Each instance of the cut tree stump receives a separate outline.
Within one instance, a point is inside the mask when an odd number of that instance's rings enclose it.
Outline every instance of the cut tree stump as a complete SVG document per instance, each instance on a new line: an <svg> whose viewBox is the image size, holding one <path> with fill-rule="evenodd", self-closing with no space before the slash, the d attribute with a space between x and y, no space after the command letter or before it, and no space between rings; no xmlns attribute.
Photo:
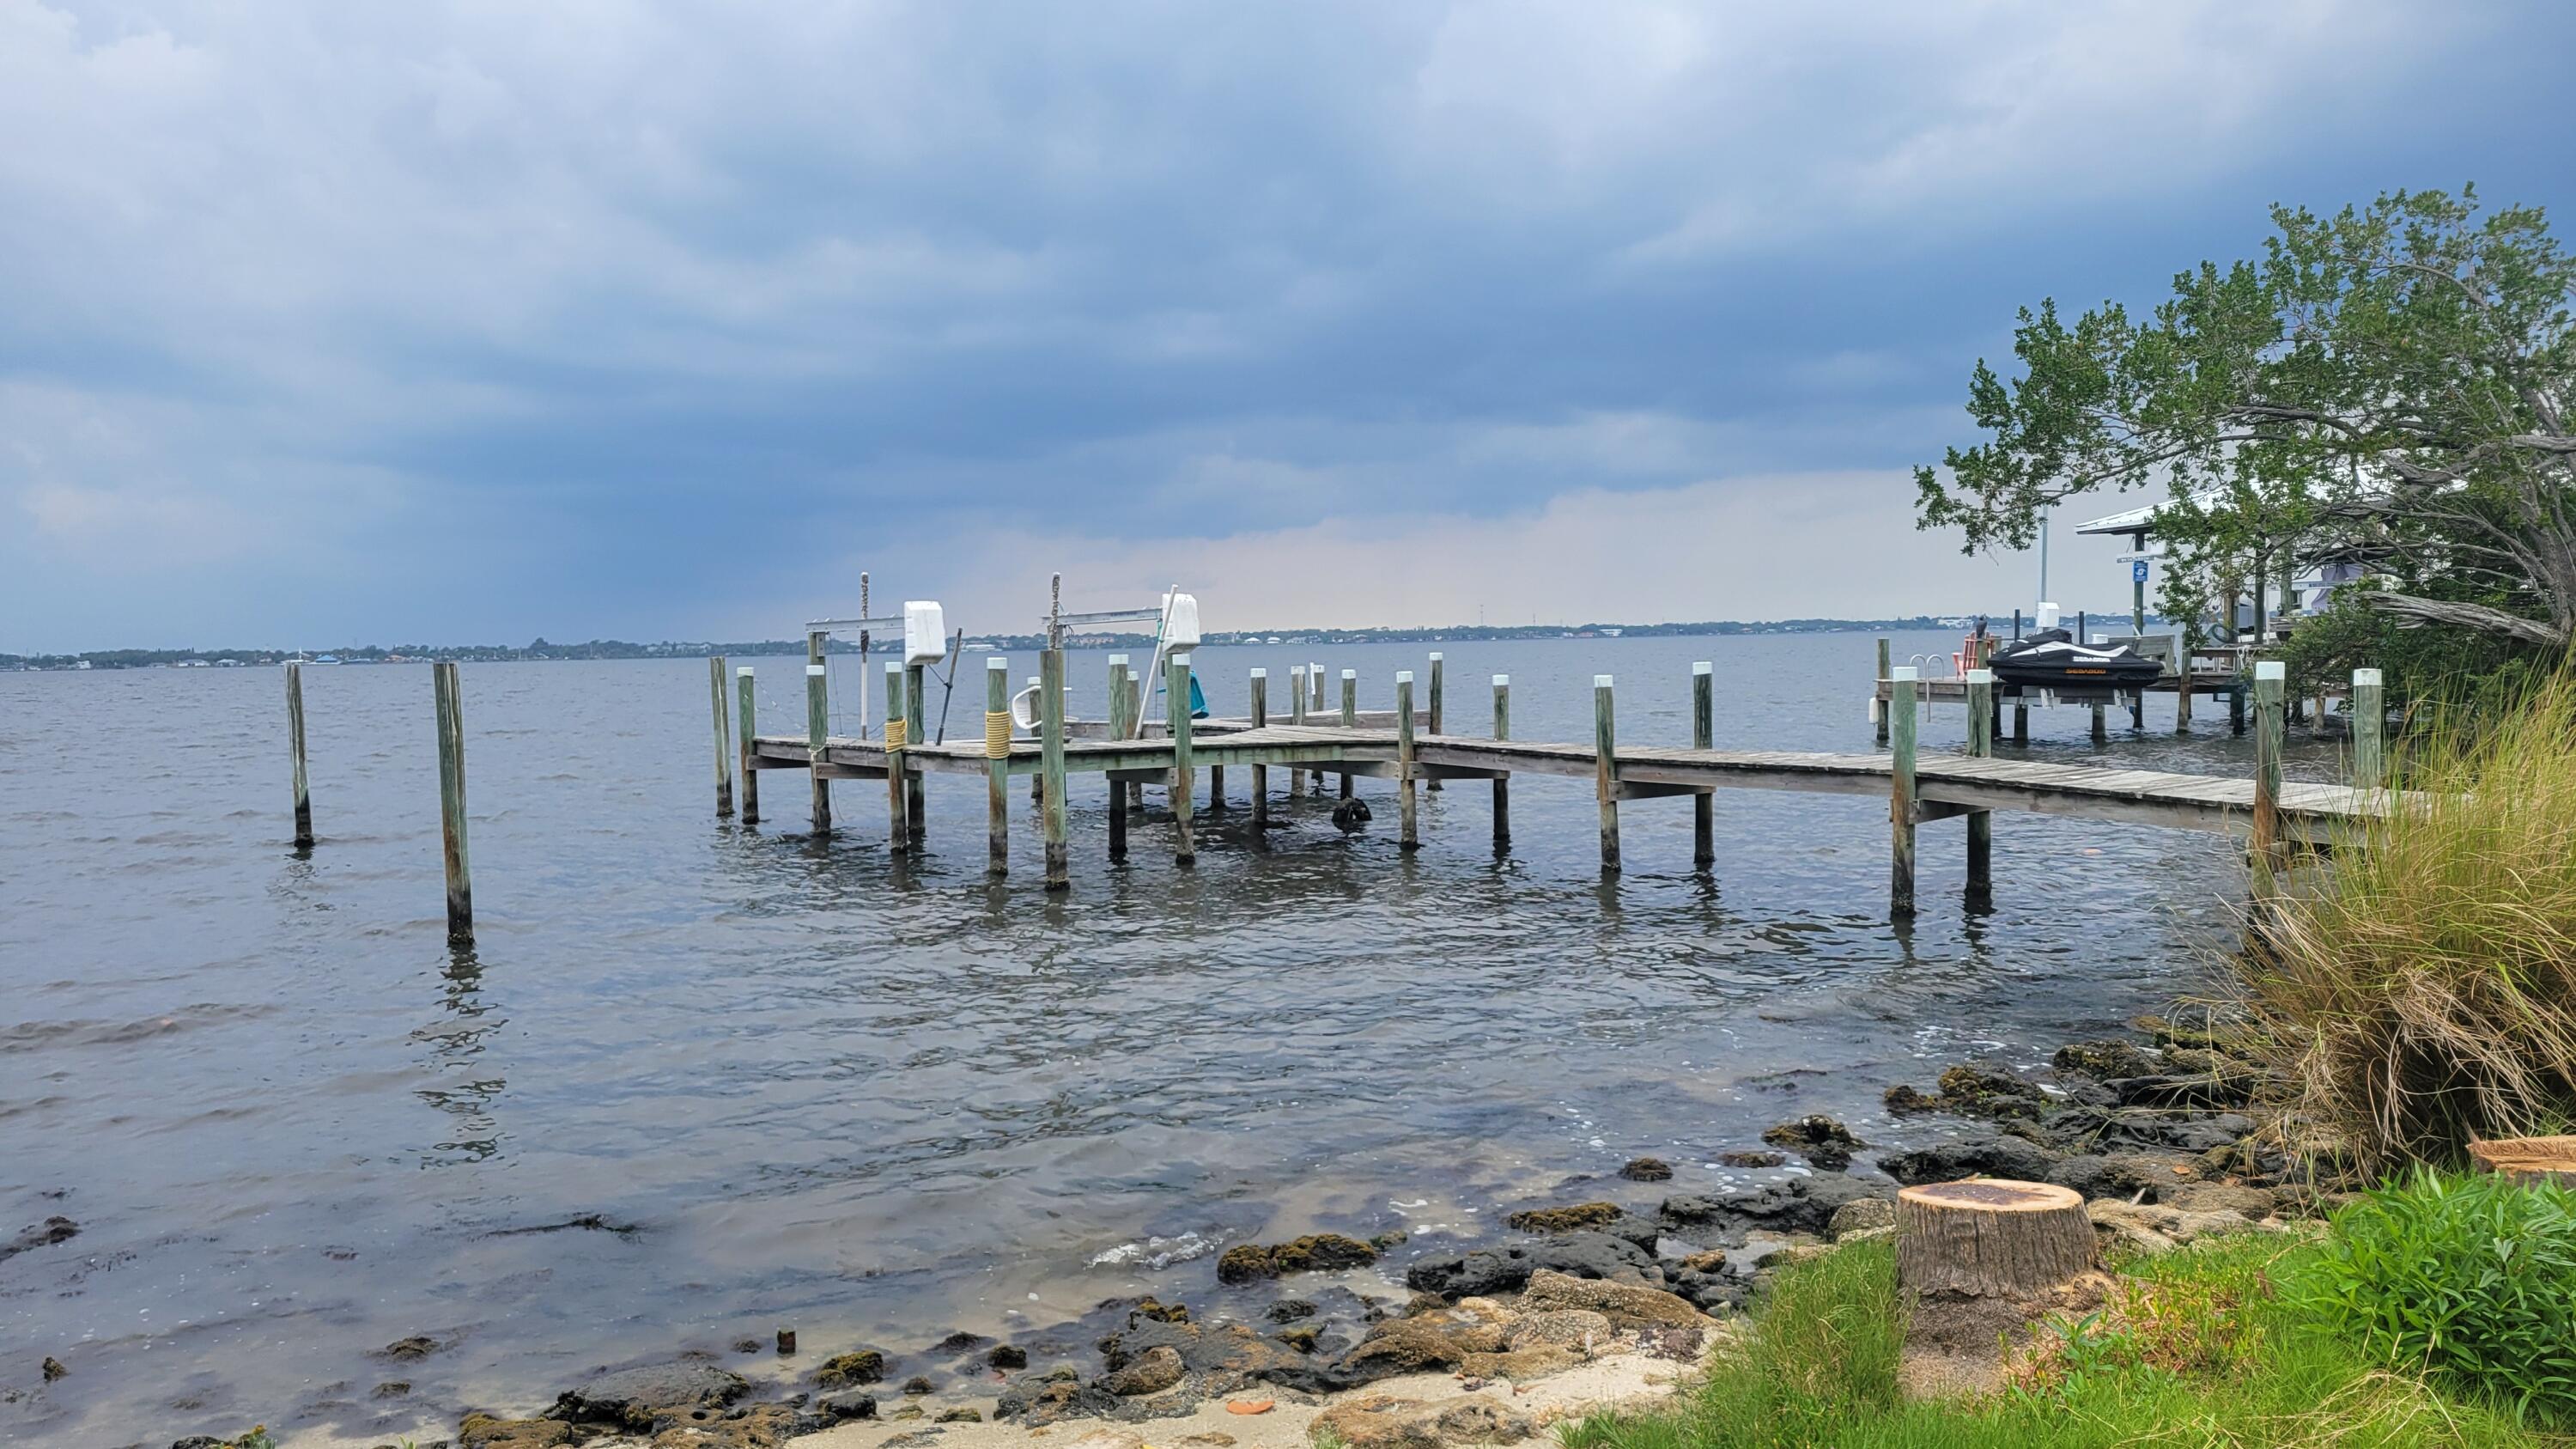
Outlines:
<svg viewBox="0 0 2576 1449"><path fill-rule="evenodd" d="M2096 1266L2096 1236L2080 1194L2060 1186L2007 1180L1980 1179L1903 1188L1896 1199L1899 1287L1920 1294L2025 1301L2039 1296Z"/></svg>
<svg viewBox="0 0 2576 1449"><path fill-rule="evenodd" d="M2576 1186L2576 1135L2471 1141L2468 1146L2469 1155L2482 1169L2521 1182L2554 1180L2564 1185Z"/></svg>

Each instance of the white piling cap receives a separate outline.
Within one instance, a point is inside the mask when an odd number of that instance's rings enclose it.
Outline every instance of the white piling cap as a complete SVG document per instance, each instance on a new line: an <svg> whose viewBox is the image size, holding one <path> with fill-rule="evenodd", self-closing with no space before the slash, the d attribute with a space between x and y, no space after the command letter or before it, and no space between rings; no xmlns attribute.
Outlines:
<svg viewBox="0 0 2576 1449"><path fill-rule="evenodd" d="M1347 668L1341 671L1341 678L1347 680L1355 680L1357 676L1357 669Z"/></svg>
<svg viewBox="0 0 2576 1449"><path fill-rule="evenodd" d="M1920 671L1914 666L1896 666L1891 669L1890 675L1891 681L1906 682L1917 681Z"/></svg>
<svg viewBox="0 0 2576 1449"><path fill-rule="evenodd" d="M1267 675L1266 668L1259 667L1255 667L1249 670L1249 677L1256 678L1266 679Z"/></svg>
<svg viewBox="0 0 2576 1449"><path fill-rule="evenodd" d="M1006 656L996 655L987 658L986 665L989 672L1006 672L1009 667L1009 662Z"/></svg>
<svg viewBox="0 0 2576 1449"><path fill-rule="evenodd" d="M819 663L809 663L806 667L806 672L809 677L826 675L828 667Z"/></svg>
<svg viewBox="0 0 2576 1449"><path fill-rule="evenodd" d="M2254 677L2258 680L2280 680L2285 678L2285 664L2280 661L2258 661L2255 666Z"/></svg>
<svg viewBox="0 0 2576 1449"><path fill-rule="evenodd" d="M1492 678L1492 685L1507 687L1511 677L1507 674L1494 674Z"/></svg>
<svg viewBox="0 0 2576 1449"><path fill-rule="evenodd" d="M1294 677L1303 677L1307 672L1306 666L1302 665L1295 665L1290 668L1289 674Z"/></svg>
<svg viewBox="0 0 2576 1449"><path fill-rule="evenodd" d="M1693 663L1691 671L1694 676L1713 675L1713 666L1711 662L1705 661Z"/></svg>
<svg viewBox="0 0 2576 1449"><path fill-rule="evenodd" d="M1434 662L1442 661L1444 657L1443 653L1438 651L1433 651L1428 654L1428 659Z"/></svg>
<svg viewBox="0 0 2576 1449"><path fill-rule="evenodd" d="M2383 671L2378 668L2356 668L2353 672L2353 683L2357 686L2380 686L2383 682Z"/></svg>
<svg viewBox="0 0 2576 1449"><path fill-rule="evenodd" d="M888 678L898 677L903 673L905 665L896 661L889 661L883 666Z"/></svg>
<svg viewBox="0 0 2576 1449"><path fill-rule="evenodd" d="M1130 656L1124 653L1114 653L1108 656L1107 662L1113 666L1121 666L1128 663Z"/></svg>
<svg viewBox="0 0 2576 1449"><path fill-rule="evenodd" d="M1613 676L1609 674L1599 674L1594 677L1595 688L1608 688L1613 686Z"/></svg>
<svg viewBox="0 0 2576 1449"><path fill-rule="evenodd" d="M1399 684L1411 684L1414 680L1414 675L1412 671L1398 671L1394 676L1394 681Z"/></svg>
<svg viewBox="0 0 2576 1449"><path fill-rule="evenodd" d="M1965 676L1968 683L1973 684L1991 684L1994 679L1991 669L1980 668L1968 671Z"/></svg>
<svg viewBox="0 0 2576 1449"><path fill-rule="evenodd" d="M754 669L749 666L742 666L737 668L736 672L738 677L746 678L753 677L754 673Z"/></svg>

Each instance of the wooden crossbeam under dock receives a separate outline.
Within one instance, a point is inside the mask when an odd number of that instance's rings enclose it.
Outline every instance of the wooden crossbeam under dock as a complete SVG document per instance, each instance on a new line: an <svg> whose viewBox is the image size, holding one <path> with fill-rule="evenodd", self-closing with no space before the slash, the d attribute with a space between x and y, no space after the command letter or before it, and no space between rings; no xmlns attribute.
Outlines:
<svg viewBox="0 0 2576 1449"><path fill-rule="evenodd" d="M2247 829L2254 805L2255 781L1985 757L1930 755L1916 761L1918 819L1931 821L1983 810L2009 810L2217 832ZM1725 790L1760 789L1884 797L1891 789L1894 765L1886 755L1621 746L1614 753L1615 792L1623 801ZM1280 725L1225 729L1226 722L1198 721L1189 748L1192 765L1287 765L1334 774L1394 777L1399 739L1392 728ZM1521 773L1595 779L1599 759L1592 745L1419 734L1413 743L1414 762L1421 778L1498 779ZM2284 783L2278 803L2284 838L2318 847L2329 844L2337 826L2383 810L2385 795L2339 785ZM1174 767L1170 741L1083 739L1068 725L1063 758L1067 773L1106 773L1114 778L1159 779ZM905 747L901 752L914 772L986 776L991 766L983 740ZM883 741L831 737L819 757L828 778L884 779L888 769ZM814 755L805 737L761 736L754 743L754 769L807 768ZM1014 739L1003 762L1013 776L1043 770L1041 743Z"/></svg>

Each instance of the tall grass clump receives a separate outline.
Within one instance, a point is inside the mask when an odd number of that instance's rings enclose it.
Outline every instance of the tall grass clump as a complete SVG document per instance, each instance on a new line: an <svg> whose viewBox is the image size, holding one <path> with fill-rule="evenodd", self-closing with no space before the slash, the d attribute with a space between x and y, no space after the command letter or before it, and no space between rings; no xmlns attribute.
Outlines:
<svg viewBox="0 0 2576 1449"><path fill-rule="evenodd" d="M2395 760L2403 806L2351 827L2326 866L2274 903L2239 967L2246 1008L2274 1057L2290 1119L2324 1131L2350 1168L2376 1176L2413 1160L2454 1161L2470 1139L2547 1132L2576 1117L2576 675L2561 673L2500 702L2455 712L2411 738Z"/></svg>
<svg viewBox="0 0 2576 1449"><path fill-rule="evenodd" d="M2449 1176L2419 1169L2334 1214L2332 1232L2304 1280L2307 1300L2367 1352L2399 1366L2428 1373L2464 1395L2505 1405L2517 1419L2576 1429L2576 1192L2550 1181L2525 1184L2492 1174Z"/></svg>

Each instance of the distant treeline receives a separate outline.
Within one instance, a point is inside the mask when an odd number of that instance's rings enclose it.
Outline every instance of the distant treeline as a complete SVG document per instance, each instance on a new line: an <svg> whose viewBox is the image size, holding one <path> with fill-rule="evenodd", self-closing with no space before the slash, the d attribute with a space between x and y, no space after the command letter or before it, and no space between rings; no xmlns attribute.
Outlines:
<svg viewBox="0 0 2576 1449"><path fill-rule="evenodd" d="M805 640L632 642L612 639L558 644L539 637L525 645L358 645L303 652L270 648L208 649L125 649L42 655L0 654L0 670L39 669L273 666L292 658L350 663L396 663L434 660L481 661L803 656ZM1294 640L1317 646L1380 643L1427 643L1572 638L1791 634L1966 628L1970 616L1918 616L1882 619L1805 618L1767 621L1713 621L1636 624L1469 625L1440 628L1291 629L1211 632L1203 642L1218 646ZM1151 649L1151 634L1080 633L1067 638L1076 647ZM1024 652L1045 647L1041 634L967 635L968 642ZM833 654L857 653L857 638L834 636L827 644ZM889 641L876 640L875 652L884 653Z"/></svg>

